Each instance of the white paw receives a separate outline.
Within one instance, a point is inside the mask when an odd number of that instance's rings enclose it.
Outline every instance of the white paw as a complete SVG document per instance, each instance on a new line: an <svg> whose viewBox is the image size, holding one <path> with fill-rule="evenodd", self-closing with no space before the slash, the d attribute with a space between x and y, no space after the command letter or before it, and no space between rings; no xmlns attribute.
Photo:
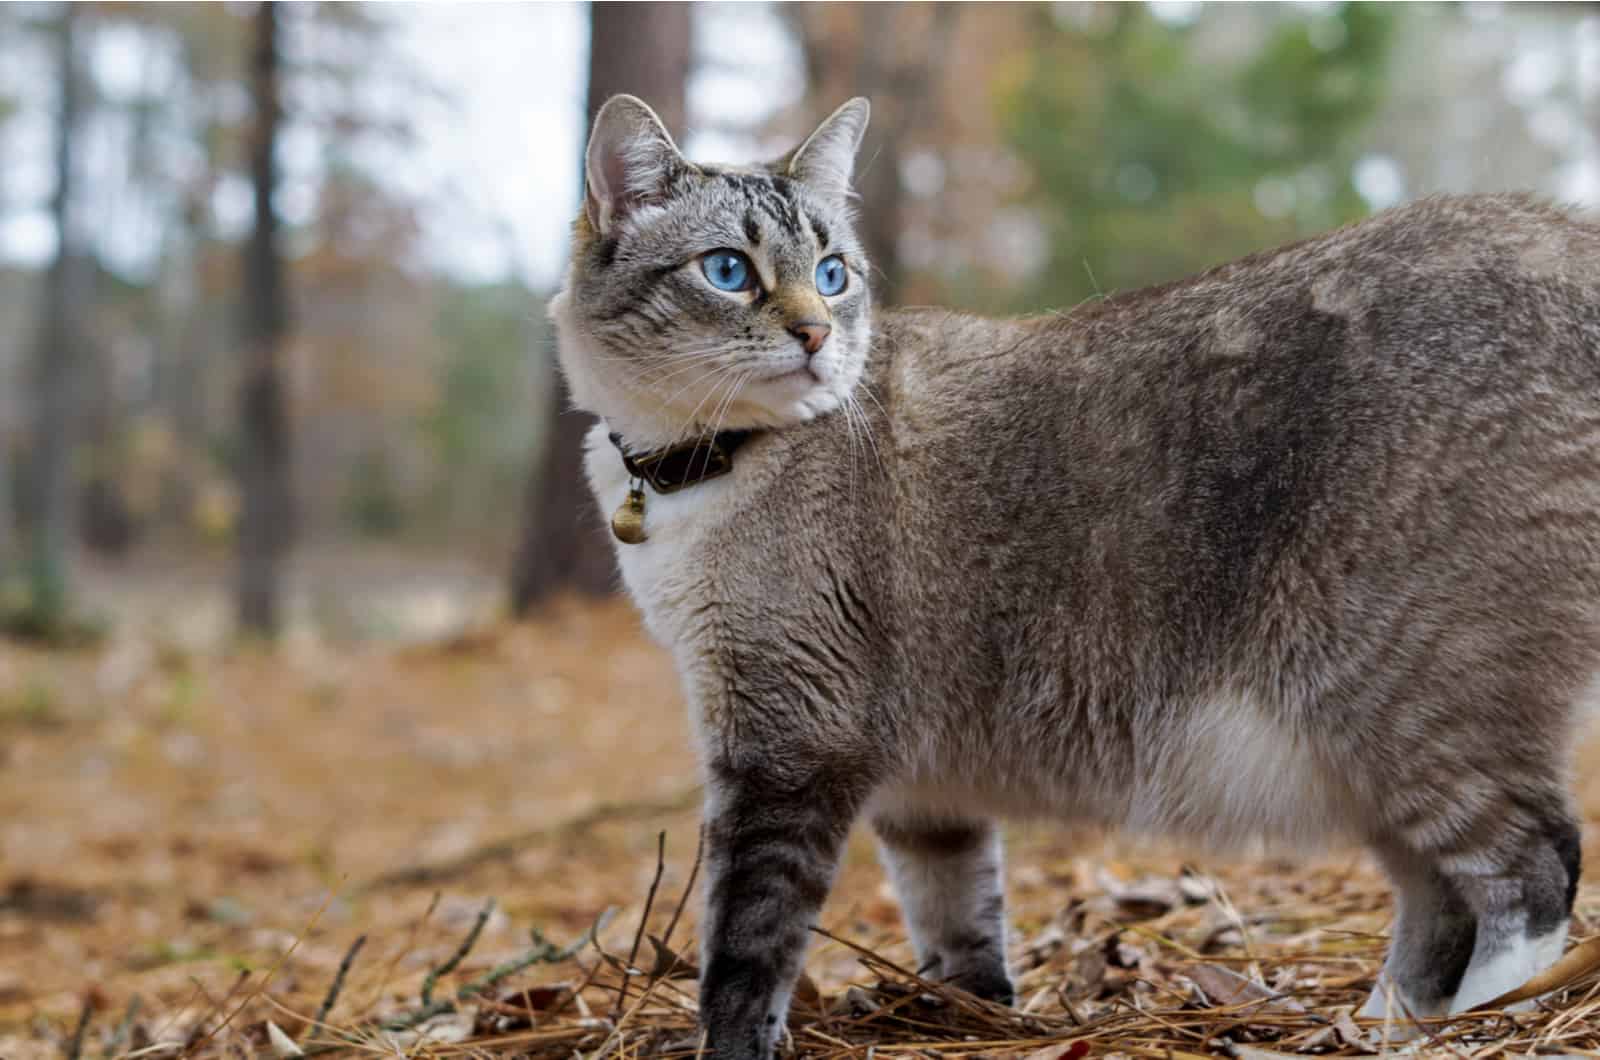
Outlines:
<svg viewBox="0 0 1600 1060"><path fill-rule="evenodd" d="M1522 985L1556 961L1561 956L1567 933L1567 925L1564 921L1557 929L1537 938L1517 937L1503 949L1486 959L1475 956L1465 975L1449 1010L1452 1015L1466 1011L1502 995ZM1513 1008L1531 1008L1531 1000Z"/></svg>

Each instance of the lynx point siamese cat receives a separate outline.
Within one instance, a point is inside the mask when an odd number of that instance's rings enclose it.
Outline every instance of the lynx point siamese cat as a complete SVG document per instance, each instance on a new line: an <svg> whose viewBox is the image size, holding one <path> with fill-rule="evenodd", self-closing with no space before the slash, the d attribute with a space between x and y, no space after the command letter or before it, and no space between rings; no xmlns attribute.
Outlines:
<svg viewBox="0 0 1600 1060"><path fill-rule="evenodd" d="M864 816L875 830L924 972L989 999L1011 1000L997 817L1035 813L1212 841L1354 839L1374 851L1397 895L1391 948L1364 1014L1395 1019L1460 1012L1517 986L1561 955L1580 869L1579 834L1566 782L1577 707L1600 665L1600 228L1518 196L1431 199L1164 287L1111 296L1064 315L997 321L933 309L871 312L867 261L852 226L850 176L869 113L865 100L847 102L795 150L767 166L733 167L689 163L645 103L619 95L600 110L587 151L587 195L564 288L552 303L562 366L577 403L604 419L590 439L586 472L616 531L621 572L652 633L674 650L703 756L708 871L701 1012L716 1057L769 1057L851 821Z"/></svg>

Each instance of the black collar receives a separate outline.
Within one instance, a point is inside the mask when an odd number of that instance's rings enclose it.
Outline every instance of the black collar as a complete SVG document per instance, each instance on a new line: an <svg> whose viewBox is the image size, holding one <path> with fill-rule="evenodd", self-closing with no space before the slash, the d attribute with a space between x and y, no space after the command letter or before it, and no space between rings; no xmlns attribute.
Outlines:
<svg viewBox="0 0 1600 1060"><path fill-rule="evenodd" d="M609 432L609 439L621 455L624 466L631 477L649 482L656 494L667 494L728 473L733 469L732 454L756 432L749 430L721 431L708 439L699 439L644 453L630 454L619 432Z"/></svg>

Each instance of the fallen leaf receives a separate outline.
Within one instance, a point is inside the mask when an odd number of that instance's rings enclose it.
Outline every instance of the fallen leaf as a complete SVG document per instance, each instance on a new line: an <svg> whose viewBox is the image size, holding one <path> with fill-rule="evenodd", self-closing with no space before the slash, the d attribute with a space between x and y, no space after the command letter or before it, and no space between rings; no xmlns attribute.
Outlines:
<svg viewBox="0 0 1600 1060"><path fill-rule="evenodd" d="M470 1013L449 1013L425 1022L412 1030L384 1033L383 1037L394 1049L402 1052L411 1050L423 1042L442 1044L451 1044L465 1041L471 1037L475 1021L474 1015Z"/></svg>
<svg viewBox="0 0 1600 1060"><path fill-rule="evenodd" d="M820 990L808 974L802 972L797 980L792 996L794 1001L816 1011L822 1011L822 998Z"/></svg>
<svg viewBox="0 0 1600 1060"><path fill-rule="evenodd" d="M1344 1010L1338 1014L1331 1029L1335 1032L1343 1045L1367 1054L1374 1054L1379 1052L1365 1037L1353 1018L1349 1010Z"/></svg>
<svg viewBox="0 0 1600 1060"><path fill-rule="evenodd" d="M1183 902L1183 896L1178 885L1174 880L1162 878L1145 878L1130 885L1112 888L1111 895L1120 913L1137 920L1154 918L1164 914Z"/></svg>
<svg viewBox="0 0 1600 1060"><path fill-rule="evenodd" d="M1026 945L1026 954L1029 968L1036 967L1044 963L1067 944L1067 937L1058 924L1051 924L1029 939Z"/></svg>
<svg viewBox="0 0 1600 1060"><path fill-rule="evenodd" d="M850 986L842 997L833 1005L834 1013L856 1016L863 1016L877 1011L881 1006L868 992L856 986Z"/></svg>
<svg viewBox="0 0 1600 1060"><path fill-rule="evenodd" d="M1237 947L1242 944L1243 937L1238 925L1219 917L1198 948L1200 953L1209 954L1222 950Z"/></svg>
<svg viewBox="0 0 1600 1060"><path fill-rule="evenodd" d="M267 1036L274 1055L280 1058L300 1057L304 1055L303 1049L270 1019L266 1023Z"/></svg>
<svg viewBox="0 0 1600 1060"><path fill-rule="evenodd" d="M1277 994L1258 983L1228 969L1215 965L1201 964L1187 967L1182 971L1216 1006L1223 1007L1259 1003L1262 1011L1305 1013L1304 1007L1292 999Z"/></svg>
<svg viewBox="0 0 1600 1060"><path fill-rule="evenodd" d="M1069 996L1076 998L1088 997L1098 994L1106 977L1108 964L1104 951L1099 948L1092 948L1080 953L1075 960L1070 981Z"/></svg>
<svg viewBox="0 0 1600 1060"><path fill-rule="evenodd" d="M1090 1049L1089 1042L1082 1040L1077 1040L1066 1043L1053 1043L1024 1056L1022 1060L1077 1060L1088 1055Z"/></svg>
<svg viewBox="0 0 1600 1060"><path fill-rule="evenodd" d="M652 977L672 980L689 979L698 979L700 974L699 970L693 961L674 951L655 935L646 935L653 948L654 954L654 962L650 973Z"/></svg>
<svg viewBox="0 0 1600 1060"><path fill-rule="evenodd" d="M1142 947L1126 942L1120 934L1108 938L1104 951L1105 960L1108 965L1115 968L1130 969L1138 967L1142 956Z"/></svg>
<svg viewBox="0 0 1600 1060"><path fill-rule="evenodd" d="M538 1011L544 1011L552 1007L571 993L571 988L567 983L527 987L503 998L502 1001Z"/></svg>
<svg viewBox="0 0 1600 1060"><path fill-rule="evenodd" d="M1188 870L1177 879L1177 887L1184 901L1189 904L1203 904L1210 901L1217 895L1217 883L1209 877Z"/></svg>

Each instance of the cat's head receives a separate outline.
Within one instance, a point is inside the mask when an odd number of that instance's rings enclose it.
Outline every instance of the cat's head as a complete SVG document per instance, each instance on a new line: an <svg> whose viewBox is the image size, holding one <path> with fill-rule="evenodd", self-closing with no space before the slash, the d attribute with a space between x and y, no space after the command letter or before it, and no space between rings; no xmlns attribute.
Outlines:
<svg viewBox="0 0 1600 1060"><path fill-rule="evenodd" d="M575 226L572 262L563 289L551 303L564 374L577 404L603 417L633 443L660 445L716 429L779 427L805 421L842 405L862 376L870 338L868 265L852 225L850 176L870 112L866 99L854 99L840 107L798 147L773 163L751 167L698 166L684 158L655 114L641 100L623 95L609 99L597 115L586 153L586 202Z"/></svg>

